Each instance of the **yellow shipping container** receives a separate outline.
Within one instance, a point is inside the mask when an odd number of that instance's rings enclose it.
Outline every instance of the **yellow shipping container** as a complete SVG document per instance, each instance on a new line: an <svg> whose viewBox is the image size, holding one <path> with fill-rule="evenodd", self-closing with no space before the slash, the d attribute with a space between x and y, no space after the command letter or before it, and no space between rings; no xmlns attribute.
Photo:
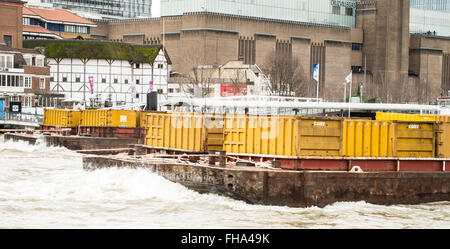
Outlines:
<svg viewBox="0 0 450 249"><path fill-rule="evenodd" d="M70 110L48 109L44 109L44 118L43 125L49 126L70 127L75 127L79 126L80 122L81 113L80 111Z"/></svg>
<svg viewBox="0 0 450 249"><path fill-rule="evenodd" d="M295 134L297 134L298 126L298 120L292 116L262 116L236 115L225 115L224 148L228 153L253 154L282 155L289 156L293 156L296 154L295 149Z"/></svg>
<svg viewBox="0 0 450 249"><path fill-rule="evenodd" d="M163 114L167 112L150 111L138 111L137 119L138 117L137 123L139 128L146 128L146 125L147 119L146 115L152 113L159 113Z"/></svg>
<svg viewBox="0 0 450 249"><path fill-rule="evenodd" d="M434 123L428 122L399 122L395 122L395 135L393 143L394 149L394 156L405 157L435 157L435 127Z"/></svg>
<svg viewBox="0 0 450 249"><path fill-rule="evenodd" d="M356 120L344 120L343 137L343 156L364 157L389 157L393 156L393 141L395 129L393 122L389 121Z"/></svg>
<svg viewBox="0 0 450 249"><path fill-rule="evenodd" d="M297 155L311 155L334 156L338 156L342 155L343 119L339 118L300 118L298 142Z"/></svg>
<svg viewBox="0 0 450 249"><path fill-rule="evenodd" d="M138 126L137 119L138 121L137 115L137 111L131 110L82 110L81 113L81 126L106 127L119 127L134 128Z"/></svg>
<svg viewBox="0 0 450 249"><path fill-rule="evenodd" d="M188 113L172 113L168 114L156 113L149 113L145 116L147 117L146 128L146 137L145 144L151 147L167 149L173 149L185 151L192 151L205 152L209 150L222 150L223 146L223 120L221 115L215 115Z"/></svg>
<svg viewBox="0 0 450 249"><path fill-rule="evenodd" d="M369 157L434 157L435 148L434 144L435 140L433 123L401 121L379 121L357 120L344 120L343 152L343 156Z"/></svg>
<svg viewBox="0 0 450 249"><path fill-rule="evenodd" d="M450 158L450 123L444 122L439 122L441 123L437 123L436 132L436 148L437 152L436 155L441 158Z"/></svg>
<svg viewBox="0 0 450 249"><path fill-rule="evenodd" d="M228 153L251 154L258 154L284 156L314 155L333 156L340 155L341 151L342 119L305 118L301 118L294 116L260 116L238 115L227 115L225 118L225 128L224 149Z"/></svg>
<svg viewBox="0 0 450 249"><path fill-rule="evenodd" d="M436 115L436 122L450 122L450 116L446 115Z"/></svg>
<svg viewBox="0 0 450 249"><path fill-rule="evenodd" d="M389 120L396 121L436 121L436 115L432 115L412 114L392 113L385 113L377 112L376 115L376 120L383 121Z"/></svg>

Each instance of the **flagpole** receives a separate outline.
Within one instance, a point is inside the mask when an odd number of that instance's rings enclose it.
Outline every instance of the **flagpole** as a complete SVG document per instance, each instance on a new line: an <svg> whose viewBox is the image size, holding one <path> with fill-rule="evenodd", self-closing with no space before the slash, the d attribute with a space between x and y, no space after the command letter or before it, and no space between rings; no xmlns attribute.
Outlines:
<svg viewBox="0 0 450 249"><path fill-rule="evenodd" d="M352 95L352 79L350 79L350 83L349 96L349 105L348 116L350 119L351 115L351 109L350 107Z"/></svg>
<svg viewBox="0 0 450 249"><path fill-rule="evenodd" d="M347 82L344 82L344 99L343 101L345 104L346 100L346 92Z"/></svg>

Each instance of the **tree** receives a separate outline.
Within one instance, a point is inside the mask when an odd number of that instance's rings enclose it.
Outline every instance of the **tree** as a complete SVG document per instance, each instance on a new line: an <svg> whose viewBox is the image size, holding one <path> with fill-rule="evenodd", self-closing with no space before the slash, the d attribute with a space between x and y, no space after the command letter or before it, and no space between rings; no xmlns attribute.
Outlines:
<svg viewBox="0 0 450 249"><path fill-rule="evenodd" d="M311 88L309 85L310 82L297 58L290 55L279 55L272 51L266 58L262 66L262 70L269 78L268 88L271 95L282 96L308 96Z"/></svg>
<svg viewBox="0 0 450 249"><path fill-rule="evenodd" d="M186 67L181 74L180 81L179 80L180 87L187 96L188 93L194 96L199 98L203 98L208 96L210 92L209 91L212 81L212 75L214 70L214 66L207 66L203 64L202 56L194 51L190 51L183 56L183 62Z"/></svg>

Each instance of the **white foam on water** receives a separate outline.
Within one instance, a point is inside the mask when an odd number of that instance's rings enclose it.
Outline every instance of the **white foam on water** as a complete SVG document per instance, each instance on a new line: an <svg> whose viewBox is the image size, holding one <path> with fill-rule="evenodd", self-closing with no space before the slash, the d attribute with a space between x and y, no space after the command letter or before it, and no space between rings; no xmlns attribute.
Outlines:
<svg viewBox="0 0 450 249"><path fill-rule="evenodd" d="M375 205L362 202L348 202L336 203L325 207L295 208L272 206L254 205L213 194L201 194L176 183L171 182L145 169L112 168L89 171L82 170L82 155L60 147L47 147L43 144L31 145L24 142L4 142L0 136L0 221L0 228L450 228L450 202L445 202L415 205L397 205L391 206Z"/></svg>

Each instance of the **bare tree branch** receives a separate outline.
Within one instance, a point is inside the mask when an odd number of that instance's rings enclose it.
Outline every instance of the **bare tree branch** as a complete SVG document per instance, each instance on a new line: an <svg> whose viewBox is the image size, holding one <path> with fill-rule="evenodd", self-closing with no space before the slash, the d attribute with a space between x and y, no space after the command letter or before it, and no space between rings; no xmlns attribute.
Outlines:
<svg viewBox="0 0 450 249"><path fill-rule="evenodd" d="M309 95L309 91L310 87L308 86L309 80L300 64L298 59L289 55L279 56L275 52L271 52L266 58L264 62L261 67L263 71L269 78L270 82L268 87L271 95L282 96L290 96L305 97Z"/></svg>

